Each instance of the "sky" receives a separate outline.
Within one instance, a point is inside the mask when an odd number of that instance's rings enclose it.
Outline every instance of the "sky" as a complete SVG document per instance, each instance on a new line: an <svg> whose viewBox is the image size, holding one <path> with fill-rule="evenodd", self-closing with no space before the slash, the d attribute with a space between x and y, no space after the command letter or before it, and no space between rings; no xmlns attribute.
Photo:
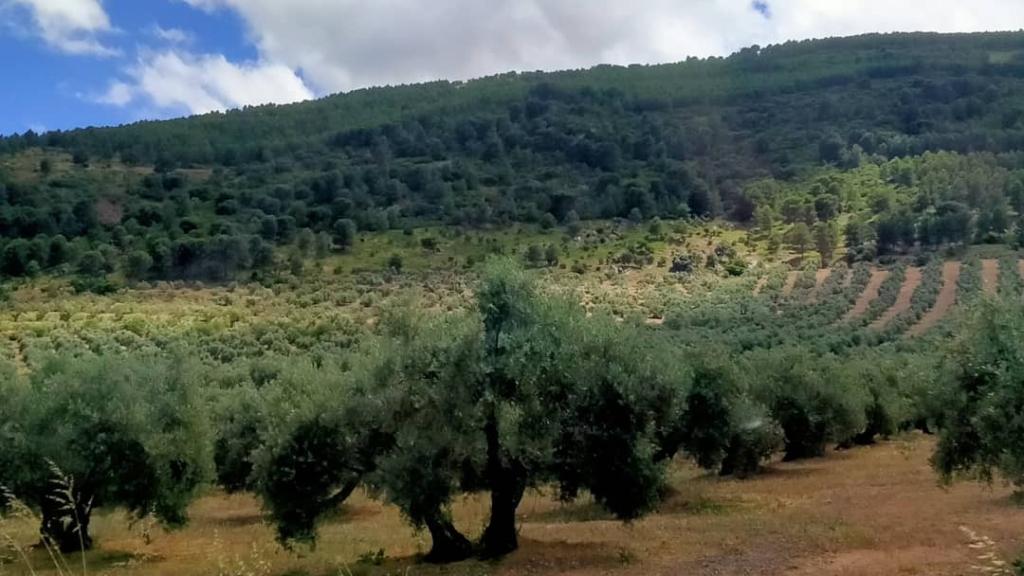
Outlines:
<svg viewBox="0 0 1024 576"><path fill-rule="evenodd" d="M0 134L128 123L146 119L161 119L257 104L295 102L364 87L442 79L461 80L510 71L552 70L610 64L676 62L691 56L727 55L745 46L870 32L1015 30L1024 28L1024 0L631 0L0 0Z"/></svg>

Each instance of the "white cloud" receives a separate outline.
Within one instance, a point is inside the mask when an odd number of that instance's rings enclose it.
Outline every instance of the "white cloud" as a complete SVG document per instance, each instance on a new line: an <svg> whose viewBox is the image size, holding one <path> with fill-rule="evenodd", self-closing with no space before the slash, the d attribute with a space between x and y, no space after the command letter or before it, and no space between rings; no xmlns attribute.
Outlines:
<svg viewBox="0 0 1024 576"><path fill-rule="evenodd" d="M310 99L314 96L299 76L287 66L260 62L235 64L220 55L199 55L170 49L158 52L143 52L137 63L127 71L128 81L117 80L112 83L105 94L94 100L121 107L140 102L157 109L178 113L183 112L194 114L267 103L289 103Z"/></svg>
<svg viewBox="0 0 1024 576"><path fill-rule="evenodd" d="M113 81L104 94L94 98L95 102L116 106L125 106L133 101L135 97L135 89L130 85L121 81Z"/></svg>
<svg viewBox="0 0 1024 576"><path fill-rule="evenodd" d="M970 31L1020 27L1024 21L1024 3L1019 0L930 0L925 7L921 0L769 0L755 7L753 0L431 0L333 0L180 0L202 10L232 9L245 20L263 58L299 70L321 92L440 78L463 79L512 70L576 68L600 63L669 62L691 56L725 55L747 45L776 43L792 39L899 30Z"/></svg>
<svg viewBox="0 0 1024 576"><path fill-rule="evenodd" d="M69 54L87 54L103 56L117 55L118 51L103 44L98 38L102 34L114 31L110 20L99 0L0 0L0 9L12 7L26 9L32 21L33 32L37 34L51 47ZM0 15L8 11L2 10Z"/></svg>
<svg viewBox="0 0 1024 576"><path fill-rule="evenodd" d="M192 34L184 30L177 28L164 28L156 24L150 31L153 37L160 41L172 44L187 44L192 42L193 38Z"/></svg>

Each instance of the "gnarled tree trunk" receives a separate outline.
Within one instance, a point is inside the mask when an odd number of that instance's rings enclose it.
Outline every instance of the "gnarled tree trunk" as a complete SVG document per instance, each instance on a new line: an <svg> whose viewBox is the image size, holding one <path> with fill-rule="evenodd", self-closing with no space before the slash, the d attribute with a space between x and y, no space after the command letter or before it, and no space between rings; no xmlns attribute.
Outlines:
<svg viewBox="0 0 1024 576"><path fill-rule="evenodd" d="M517 549L518 545L516 522L516 511L522 499L526 485L526 474L521 464L514 462L507 464L503 463L496 412L492 409L485 426L485 432L487 443L487 480L491 490L491 510L489 523L481 538L482 555L486 558L493 558L505 555Z"/></svg>
<svg viewBox="0 0 1024 576"><path fill-rule="evenodd" d="M432 547L430 551L425 557L425 561L432 563L444 563L455 562L469 558L472 554L473 550L472 544L464 535L460 533L449 518L443 515L426 520L426 525L431 535L432 541Z"/></svg>

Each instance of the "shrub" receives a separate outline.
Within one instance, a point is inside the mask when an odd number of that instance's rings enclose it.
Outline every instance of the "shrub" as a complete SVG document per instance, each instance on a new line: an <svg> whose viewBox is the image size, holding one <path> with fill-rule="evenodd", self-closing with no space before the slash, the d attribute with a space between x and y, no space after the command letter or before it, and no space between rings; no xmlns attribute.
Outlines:
<svg viewBox="0 0 1024 576"><path fill-rule="evenodd" d="M1024 332L1024 310L1018 303L980 302L966 329L947 355L941 370L939 412L935 418L939 426L939 443L931 462L947 483L960 473L990 481L997 471L1017 487L1024 487L1024 427L1020 415L1024 409L1024 361L1018 351Z"/></svg>
<svg viewBox="0 0 1024 576"><path fill-rule="evenodd" d="M840 441L863 431L866 426L866 409L868 398L863 388L853 383L838 380L835 376L835 359L816 357L801 349L777 349L769 351L760 351L751 355L751 373L756 374L760 381L755 386L755 393L784 431L785 460L790 460L823 456L828 442Z"/></svg>
<svg viewBox="0 0 1024 576"><path fill-rule="evenodd" d="M209 477L211 466L207 419L200 400L194 364L180 359L117 355L48 359L32 374L22 400L15 439L16 473L4 479L15 494L40 511L42 521L41 531L65 552L91 547L90 522L93 509L123 507L137 519L152 514L169 527L180 526L187 520L186 509L199 488Z"/></svg>

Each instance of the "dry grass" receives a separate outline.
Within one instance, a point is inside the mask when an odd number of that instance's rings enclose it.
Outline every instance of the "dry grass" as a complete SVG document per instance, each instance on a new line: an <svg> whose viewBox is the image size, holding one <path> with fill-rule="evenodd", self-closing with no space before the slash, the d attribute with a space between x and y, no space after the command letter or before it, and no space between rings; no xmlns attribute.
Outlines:
<svg viewBox="0 0 1024 576"><path fill-rule="evenodd" d="M982 284L984 293L990 296L994 296L998 294L999 273L1000 275L999 261L994 259L982 259Z"/></svg>
<svg viewBox="0 0 1024 576"><path fill-rule="evenodd" d="M787 275L782 291L783 296L788 296L792 293L801 274L799 271L790 271Z"/></svg>
<svg viewBox="0 0 1024 576"><path fill-rule="evenodd" d="M926 461L933 445L931 439L915 436L900 441L829 455L827 459L776 465L765 475L749 481L719 480L682 465L672 471L673 492L657 514L628 525L612 520L590 501L561 506L544 493L530 493L520 509L522 549L500 563L467 562L445 568L417 564L414 559L429 547L428 537L410 530L395 509L358 495L323 530L318 548L296 555L284 552L273 543L273 530L262 522L259 506L251 497L214 494L200 500L192 509L193 521L186 530L174 533L155 532L147 545L143 527L128 528L124 518L117 514L97 517L93 531L101 548L89 554L90 573L153 576L193 576L214 574L289 575L370 574L374 575L609 574L678 574L913 575L948 576L972 573L972 566L1017 556L1024 527L1024 512L1013 503L1009 490L965 484L940 489ZM460 500L455 507L456 522L470 535L479 534L487 513L486 499L476 496ZM33 526L23 522L14 533L24 544L33 540ZM986 559L961 527L984 539ZM28 574L17 563L5 567L8 575ZM46 565L44 551L34 551L37 566Z"/></svg>

